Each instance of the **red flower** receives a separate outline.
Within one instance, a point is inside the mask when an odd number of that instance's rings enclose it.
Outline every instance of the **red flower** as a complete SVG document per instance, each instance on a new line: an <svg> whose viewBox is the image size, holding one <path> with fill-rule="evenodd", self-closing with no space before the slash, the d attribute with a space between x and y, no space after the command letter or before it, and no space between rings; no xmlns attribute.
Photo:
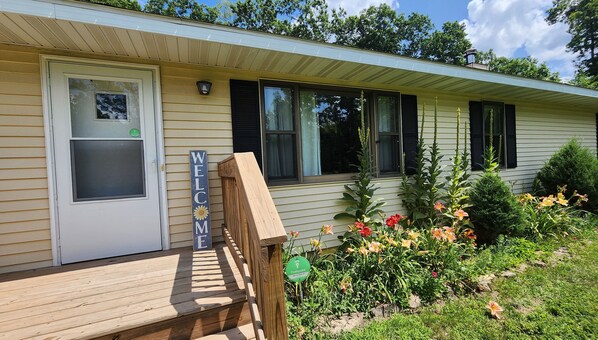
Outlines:
<svg viewBox="0 0 598 340"><path fill-rule="evenodd" d="M366 237L370 235L371 233L371 229L368 227L363 226L365 227L361 228L360 229L359 233L364 237Z"/></svg>
<svg viewBox="0 0 598 340"><path fill-rule="evenodd" d="M399 214L394 214L396 215L393 215L386 220L386 225L391 228L393 228L399 223L402 218L403 217Z"/></svg>
<svg viewBox="0 0 598 340"><path fill-rule="evenodd" d="M431 274L433 278L437 278L438 277L438 273L434 271L433 270Z"/></svg>
<svg viewBox="0 0 598 340"><path fill-rule="evenodd" d="M365 226L363 222L357 221L354 224L354 225L357 229L361 229Z"/></svg>

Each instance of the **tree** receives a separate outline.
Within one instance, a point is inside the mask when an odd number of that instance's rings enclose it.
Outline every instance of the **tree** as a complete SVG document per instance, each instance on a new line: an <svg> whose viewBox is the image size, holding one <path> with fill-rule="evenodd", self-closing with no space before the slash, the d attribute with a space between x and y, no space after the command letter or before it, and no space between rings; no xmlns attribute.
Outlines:
<svg viewBox="0 0 598 340"><path fill-rule="evenodd" d="M467 39L467 35L465 31L465 25L455 21L444 23L441 31L436 31L431 34L427 44L423 46L422 57L428 59L452 64L463 65L464 61L463 56L464 52L472 47L471 42Z"/></svg>
<svg viewBox="0 0 598 340"><path fill-rule="evenodd" d="M553 24L560 22L567 24L569 27L568 31L572 36L571 40L567 45L568 50L577 54L578 63L580 70L595 81L598 81L598 59L597 55L598 49L598 0L553 0L553 7L548 10L546 19L548 23Z"/></svg>
<svg viewBox="0 0 598 340"><path fill-rule="evenodd" d="M83 1L87 2L106 5L114 7L127 9L132 10L141 11L141 7L138 2L137 0L85 0Z"/></svg>
<svg viewBox="0 0 598 340"><path fill-rule="evenodd" d="M430 33L434 28L430 18L425 15L417 13L411 13L406 20L405 33L401 49L399 54L406 56L418 58L422 55L422 51L429 42Z"/></svg>
<svg viewBox="0 0 598 340"><path fill-rule="evenodd" d="M398 15L396 11L386 4L382 4L377 7L373 5L364 10L358 15L346 16L346 12L342 9L333 11L333 20L332 25L333 33L336 38L335 44L355 47L364 49L396 54L401 52L401 44L405 37L406 20L403 15Z"/></svg>
<svg viewBox="0 0 598 340"><path fill-rule="evenodd" d="M493 50L486 52L478 52L478 62L488 65L490 71L523 77L533 79L560 82L560 77L558 72L551 72L545 62L540 63L538 59L529 56L522 58L497 57Z"/></svg>
<svg viewBox="0 0 598 340"><path fill-rule="evenodd" d="M199 4L194 0L149 0L144 7L144 11L149 13L175 17L188 19L205 22L214 23L218 19L219 11L216 7L210 7L204 4Z"/></svg>

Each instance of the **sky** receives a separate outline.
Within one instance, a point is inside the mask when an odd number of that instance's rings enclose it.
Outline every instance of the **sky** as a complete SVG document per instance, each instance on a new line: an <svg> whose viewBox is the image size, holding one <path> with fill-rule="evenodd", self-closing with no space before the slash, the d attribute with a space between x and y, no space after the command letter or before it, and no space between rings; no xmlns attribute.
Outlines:
<svg viewBox="0 0 598 340"><path fill-rule="evenodd" d="M385 3L391 6L400 13L408 14L414 12L424 14L430 17L437 29L441 28L443 23L449 21L457 21L465 24L468 37L476 49L486 51L492 48L498 56L515 57L531 56L547 63L550 69L559 72L564 81L572 79L575 70L574 55L566 51L566 45L570 40L570 36L567 32L567 26L561 23L553 25L548 25L545 20L546 12L551 6L553 0L369 0L327 0L329 7L334 8L342 7L350 14L356 14L370 6ZM220 0L196 0L200 2L212 6ZM145 0L138 1L143 4Z"/></svg>

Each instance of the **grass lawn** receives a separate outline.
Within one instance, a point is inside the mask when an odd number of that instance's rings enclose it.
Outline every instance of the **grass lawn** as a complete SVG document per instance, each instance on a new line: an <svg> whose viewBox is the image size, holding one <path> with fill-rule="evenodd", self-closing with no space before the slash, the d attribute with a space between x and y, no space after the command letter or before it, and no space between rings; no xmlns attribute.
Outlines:
<svg viewBox="0 0 598 340"><path fill-rule="evenodd" d="M598 338L598 229L585 231L577 240L566 240L566 244L572 259L565 258L553 266L541 267L531 266L523 273L511 278L498 278L492 284L492 292L459 297L424 307L416 314L398 314L388 320L372 323L363 329L341 335L339 339L513 339L539 338L560 339L579 339ZM485 307L491 299L497 302L505 309L500 320L492 318Z"/></svg>

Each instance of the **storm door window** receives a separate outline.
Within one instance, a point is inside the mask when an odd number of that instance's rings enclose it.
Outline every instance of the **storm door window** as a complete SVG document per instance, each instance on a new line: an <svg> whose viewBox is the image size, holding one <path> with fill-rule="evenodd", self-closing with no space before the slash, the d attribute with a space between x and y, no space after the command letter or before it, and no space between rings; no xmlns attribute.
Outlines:
<svg viewBox="0 0 598 340"><path fill-rule="evenodd" d="M73 201L83 201L145 197L144 147L141 123L140 84L135 82L108 81L92 79L70 78L68 82L69 90L71 133L70 146L72 173Z"/></svg>

